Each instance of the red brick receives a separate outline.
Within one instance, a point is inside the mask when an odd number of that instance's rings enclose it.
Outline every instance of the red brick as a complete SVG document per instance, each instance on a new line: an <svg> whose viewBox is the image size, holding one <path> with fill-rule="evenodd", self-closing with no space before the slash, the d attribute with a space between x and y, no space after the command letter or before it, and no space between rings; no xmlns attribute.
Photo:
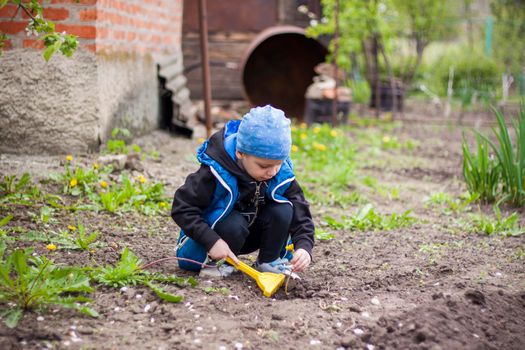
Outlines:
<svg viewBox="0 0 525 350"><path fill-rule="evenodd" d="M22 46L25 48L29 48L40 49L44 48L45 46L42 40L26 39L24 39L23 42Z"/></svg>
<svg viewBox="0 0 525 350"><path fill-rule="evenodd" d="M98 28L97 31L97 38L102 39L106 39L108 36L108 32L109 32L107 28Z"/></svg>
<svg viewBox="0 0 525 350"><path fill-rule="evenodd" d="M54 4L65 4L84 5L95 5L97 2L97 0L52 0L51 3Z"/></svg>
<svg viewBox="0 0 525 350"><path fill-rule="evenodd" d="M12 18L17 12L18 6L17 6L9 4L0 9L0 18Z"/></svg>
<svg viewBox="0 0 525 350"><path fill-rule="evenodd" d="M77 36L81 38L90 39L95 39L96 37L96 30L95 26L87 25L74 25L56 24L56 31L59 32L65 31L68 34L72 34Z"/></svg>
<svg viewBox="0 0 525 350"><path fill-rule="evenodd" d="M69 10L68 10L64 8L44 8L43 13L43 17L48 20L56 21L59 20L63 20L69 18Z"/></svg>
<svg viewBox="0 0 525 350"><path fill-rule="evenodd" d="M134 32L128 32L127 35L127 40L129 41L133 41L136 37L136 33Z"/></svg>
<svg viewBox="0 0 525 350"><path fill-rule="evenodd" d="M44 8L43 11L43 17L44 19L54 21L67 19L69 16L69 10L68 10L64 8ZM21 10L22 16L22 18L27 19L31 18L30 17L25 11Z"/></svg>
<svg viewBox="0 0 525 350"><path fill-rule="evenodd" d="M0 32L2 32L6 34L15 34L24 31L28 23L26 22L25 22L3 21L5 22L0 22Z"/></svg>
<svg viewBox="0 0 525 350"><path fill-rule="evenodd" d="M96 45L94 44L86 44L82 46L84 47L90 51L92 52L96 52Z"/></svg>
<svg viewBox="0 0 525 350"><path fill-rule="evenodd" d="M95 9L86 9L88 10L83 10L79 12L79 17L81 21L92 21L97 19L97 10Z"/></svg>

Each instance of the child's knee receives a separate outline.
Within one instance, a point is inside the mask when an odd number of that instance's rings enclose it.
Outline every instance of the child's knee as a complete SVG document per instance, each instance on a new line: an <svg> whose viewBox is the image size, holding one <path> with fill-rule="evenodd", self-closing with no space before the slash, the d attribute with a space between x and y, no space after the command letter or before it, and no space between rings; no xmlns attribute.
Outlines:
<svg viewBox="0 0 525 350"><path fill-rule="evenodd" d="M273 219L279 222L284 223L290 223L292 219L293 213L293 208L290 204L284 203L275 203L270 209L271 215Z"/></svg>
<svg viewBox="0 0 525 350"><path fill-rule="evenodd" d="M191 271L198 271L202 268L202 264L206 259L207 253L204 247L200 245L190 238L187 238L187 241L183 243L183 245L178 248L176 252L176 257L181 258L178 262L179 267L184 270Z"/></svg>

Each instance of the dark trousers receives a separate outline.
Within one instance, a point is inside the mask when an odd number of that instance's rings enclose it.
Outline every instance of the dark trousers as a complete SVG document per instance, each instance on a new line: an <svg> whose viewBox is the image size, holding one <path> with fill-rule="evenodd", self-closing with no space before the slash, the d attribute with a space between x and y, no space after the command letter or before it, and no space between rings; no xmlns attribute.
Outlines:
<svg viewBox="0 0 525 350"><path fill-rule="evenodd" d="M287 242L289 231L289 227L292 219L293 209L291 205L287 203L282 203L270 202L260 208L257 217L250 227L246 218L239 212L234 210L224 219L215 225L214 229L229 246L232 251L235 255L251 253L259 249L258 261L262 263L273 261L278 258L281 251Z"/></svg>

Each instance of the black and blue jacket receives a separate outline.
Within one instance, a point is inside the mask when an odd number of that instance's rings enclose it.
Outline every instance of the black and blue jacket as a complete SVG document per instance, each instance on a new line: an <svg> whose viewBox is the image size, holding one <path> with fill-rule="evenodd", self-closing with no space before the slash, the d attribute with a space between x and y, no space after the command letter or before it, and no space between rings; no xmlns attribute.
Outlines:
<svg viewBox="0 0 525 350"><path fill-rule="evenodd" d="M187 177L185 183L175 193L171 215L174 220L181 228L179 243L188 237L203 247L202 254L206 254L220 237L213 229L217 223L223 219L242 202L248 198L252 198L255 191L255 182L237 163L237 159L235 155L237 135L240 120L235 120L227 123L223 129L216 133L208 140L204 142L197 152L197 158L201 164L199 170ZM295 249L303 248L311 255L314 242L314 226L309 207L302 190L294 177L292 161L288 158L283 163L278 173L266 183L265 199L292 205L294 210L289 232Z"/></svg>

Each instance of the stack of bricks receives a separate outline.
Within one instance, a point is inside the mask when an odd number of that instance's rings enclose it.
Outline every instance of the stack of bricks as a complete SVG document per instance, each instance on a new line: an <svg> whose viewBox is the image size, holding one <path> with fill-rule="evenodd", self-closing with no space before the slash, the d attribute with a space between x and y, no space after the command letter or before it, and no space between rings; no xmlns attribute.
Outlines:
<svg viewBox="0 0 525 350"><path fill-rule="evenodd" d="M80 46L93 52L125 52L145 55L150 53L169 54L180 49L182 14L182 0L46 0L41 1L43 8L43 18L55 22L57 32L64 32L78 36ZM0 32L8 35L9 39L4 49L23 48L42 48L43 44L33 36L27 36L25 29L28 23L29 16L21 9L9 2L6 6L0 9Z"/></svg>

